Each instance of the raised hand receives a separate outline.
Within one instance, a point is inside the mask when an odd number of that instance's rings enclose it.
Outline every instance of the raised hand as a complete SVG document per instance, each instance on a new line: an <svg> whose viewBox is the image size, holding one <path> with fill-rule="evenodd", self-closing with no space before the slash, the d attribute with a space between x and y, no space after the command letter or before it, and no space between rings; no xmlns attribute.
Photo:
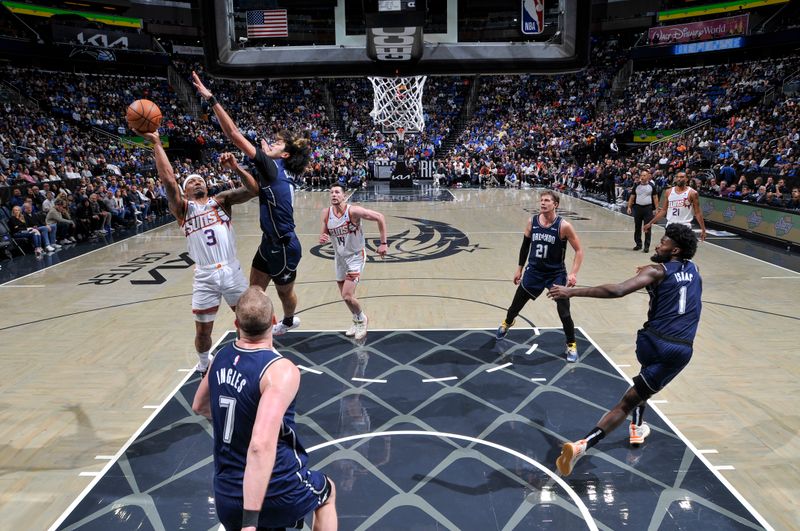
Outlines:
<svg viewBox="0 0 800 531"><path fill-rule="evenodd" d="M208 87L207 89L195 71L192 71L192 82L195 87L198 91L202 98L207 99L211 98L212 94Z"/></svg>

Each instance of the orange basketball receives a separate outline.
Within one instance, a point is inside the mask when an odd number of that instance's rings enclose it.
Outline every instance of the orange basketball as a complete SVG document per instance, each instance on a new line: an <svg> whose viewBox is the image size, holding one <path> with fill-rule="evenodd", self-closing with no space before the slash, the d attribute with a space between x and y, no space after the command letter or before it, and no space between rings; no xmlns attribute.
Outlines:
<svg viewBox="0 0 800 531"><path fill-rule="evenodd" d="M155 132L160 125L162 118L162 113L155 103L146 99L140 99L135 101L127 108L126 117L129 127L134 130L148 133Z"/></svg>

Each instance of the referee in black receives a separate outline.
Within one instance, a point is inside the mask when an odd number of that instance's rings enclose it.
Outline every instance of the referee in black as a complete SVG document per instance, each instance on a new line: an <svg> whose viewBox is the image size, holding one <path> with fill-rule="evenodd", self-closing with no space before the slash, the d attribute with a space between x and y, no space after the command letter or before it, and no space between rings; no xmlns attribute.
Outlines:
<svg viewBox="0 0 800 531"><path fill-rule="evenodd" d="M642 239L641 235L643 223L648 223L652 220L658 200L655 187L651 180L651 175L648 170L641 171L639 180L635 183L631 194L628 201L627 213L634 216L635 226L634 238L635 244L634 251L642 250L646 253L649 252L652 231L645 232L644 248L642 248Z"/></svg>

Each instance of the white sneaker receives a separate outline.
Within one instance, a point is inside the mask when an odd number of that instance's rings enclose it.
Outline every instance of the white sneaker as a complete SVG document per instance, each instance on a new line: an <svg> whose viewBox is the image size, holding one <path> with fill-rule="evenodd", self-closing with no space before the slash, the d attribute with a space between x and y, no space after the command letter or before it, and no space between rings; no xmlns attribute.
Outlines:
<svg viewBox="0 0 800 531"><path fill-rule="evenodd" d="M51 245L47 245L45 248L46 251L50 252L54 252L55 250L55 248Z"/></svg>
<svg viewBox="0 0 800 531"><path fill-rule="evenodd" d="M355 320L353 320L353 324L345 333L346 337L354 337L357 331L357 326L358 322Z"/></svg>
<svg viewBox="0 0 800 531"><path fill-rule="evenodd" d="M353 336L355 340L361 340L365 338L367 334L368 319L365 314L363 321L354 321L355 332L354 336Z"/></svg>
<svg viewBox="0 0 800 531"><path fill-rule="evenodd" d="M586 453L587 445L587 441L583 439L579 441L564 443L561 453L556 462L557 467L562 476L566 476L570 475L577 461Z"/></svg>
<svg viewBox="0 0 800 531"><path fill-rule="evenodd" d="M209 357L204 360L200 359L195 366L194 370L204 375L208 370L210 364L213 359L213 356L209 355Z"/></svg>
<svg viewBox="0 0 800 531"><path fill-rule="evenodd" d="M61 247L63 246L58 243L53 243L52 246L53 247L56 249L58 249L63 248Z"/></svg>
<svg viewBox="0 0 800 531"><path fill-rule="evenodd" d="M297 316L293 316L293 321L291 326L286 326L282 321L277 324L273 326L273 336L278 336L282 335L286 333L290 330L297 328L300 324L300 320Z"/></svg>
<svg viewBox="0 0 800 531"><path fill-rule="evenodd" d="M637 426L631 422L629 430L629 439L631 446L635 447L639 447L650 433L650 428L648 424L644 423L643 422L641 426Z"/></svg>

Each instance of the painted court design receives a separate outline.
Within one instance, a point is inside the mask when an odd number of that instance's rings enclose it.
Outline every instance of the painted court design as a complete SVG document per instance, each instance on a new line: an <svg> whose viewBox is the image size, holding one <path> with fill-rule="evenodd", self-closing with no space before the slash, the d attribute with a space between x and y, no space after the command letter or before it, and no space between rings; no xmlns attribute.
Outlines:
<svg viewBox="0 0 800 531"><path fill-rule="evenodd" d="M579 462L570 478L559 478L553 465L563 442L582 437L630 384L584 332L578 334L579 364L567 364L563 357L564 339L560 329L514 329L500 342L490 330L435 330L371 331L367 345L358 346L338 332L295 331L276 339L277 349L300 366L303 376L297 403L299 436L310 454L310 464L330 475L337 485L340 529L425 529L474 530L551 529L762 529L768 526L652 405L645 416L654 431L641 448L629 447L626 428L617 429ZM192 373L128 446L55 525L52 529L173 529L202 530L217 529L212 490L211 424L192 413L190 406L199 378ZM231 332L222 341L235 339Z"/></svg>

